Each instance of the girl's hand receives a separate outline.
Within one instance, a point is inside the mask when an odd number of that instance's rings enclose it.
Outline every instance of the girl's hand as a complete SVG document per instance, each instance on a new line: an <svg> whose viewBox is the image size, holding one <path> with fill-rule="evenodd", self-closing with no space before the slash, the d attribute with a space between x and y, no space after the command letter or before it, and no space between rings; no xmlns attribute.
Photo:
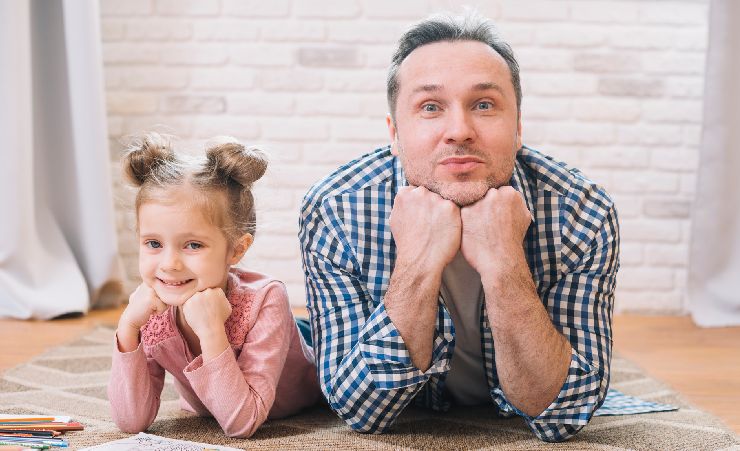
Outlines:
<svg viewBox="0 0 740 451"><path fill-rule="evenodd" d="M168 306L161 301L154 290L142 282L130 296L128 305L121 316L118 326L118 335L119 347L122 352L130 352L138 348L139 342L139 332L153 314L159 314L167 310Z"/></svg>
<svg viewBox="0 0 740 451"><path fill-rule="evenodd" d="M182 309L185 320L199 339L204 362L220 355L228 345L224 324L231 314L232 308L222 288L209 288L196 293L183 304Z"/></svg>

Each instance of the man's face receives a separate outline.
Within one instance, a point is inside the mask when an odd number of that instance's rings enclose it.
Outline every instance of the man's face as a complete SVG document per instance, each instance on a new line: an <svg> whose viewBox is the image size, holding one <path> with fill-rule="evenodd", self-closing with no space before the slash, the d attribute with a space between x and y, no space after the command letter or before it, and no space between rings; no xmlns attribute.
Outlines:
<svg viewBox="0 0 740 451"><path fill-rule="evenodd" d="M395 124L388 118L393 154L400 157L409 184L424 187L461 206L469 205L482 198L490 188L507 184L512 174L516 152L521 146L521 127L510 72L504 59L486 44L475 41L434 42L417 48L402 62L398 73L399 89L395 112Z"/></svg>

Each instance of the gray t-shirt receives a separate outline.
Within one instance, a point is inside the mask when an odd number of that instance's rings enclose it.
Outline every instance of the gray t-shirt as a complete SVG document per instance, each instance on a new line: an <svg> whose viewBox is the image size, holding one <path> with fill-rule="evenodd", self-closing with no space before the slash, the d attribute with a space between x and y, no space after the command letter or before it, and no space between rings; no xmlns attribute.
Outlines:
<svg viewBox="0 0 740 451"><path fill-rule="evenodd" d="M477 405L491 402L482 352L482 341L480 327L480 313L484 295L480 276L475 269L471 267L459 251L454 259L443 271L441 289L441 293L451 317L455 330L455 346L450 369L446 379L446 386L455 402L461 405Z"/></svg>

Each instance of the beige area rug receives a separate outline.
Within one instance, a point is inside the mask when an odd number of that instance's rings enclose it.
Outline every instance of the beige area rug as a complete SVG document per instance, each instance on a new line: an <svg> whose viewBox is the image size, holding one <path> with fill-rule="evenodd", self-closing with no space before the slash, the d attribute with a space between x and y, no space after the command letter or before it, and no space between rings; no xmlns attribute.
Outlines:
<svg viewBox="0 0 740 451"><path fill-rule="evenodd" d="M679 411L625 416L597 417L572 440L559 445L539 442L520 419L495 419L487 408L457 409L444 415L411 408L402 414L393 433L381 435L365 435L352 432L326 406L319 406L297 416L265 423L251 439L232 439L225 437L214 419L196 417L180 410L171 379L166 384L161 408L157 420L147 432L167 437L248 449L302 449L363 450L367 449L494 450L504 449L531 450L543 449L614 450L632 449L637 450L740 450L740 439L717 419L689 405L667 387L648 377L629 361L616 357L613 362L612 388L648 400L680 406ZM126 437L111 421L106 394L106 387L110 363L112 330L101 328L75 342L56 348L26 364L11 369L0 377L0 413L69 415L86 425L85 431L66 433L72 450Z"/></svg>

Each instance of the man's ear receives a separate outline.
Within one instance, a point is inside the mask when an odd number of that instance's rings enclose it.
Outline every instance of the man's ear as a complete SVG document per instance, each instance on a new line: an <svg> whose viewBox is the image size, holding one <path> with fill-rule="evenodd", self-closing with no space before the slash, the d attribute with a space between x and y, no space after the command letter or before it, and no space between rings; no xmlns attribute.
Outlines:
<svg viewBox="0 0 740 451"><path fill-rule="evenodd" d="M394 156L398 156L397 136L397 132L395 124L393 119L390 113L386 117L386 122L388 129L391 142L391 151Z"/></svg>
<svg viewBox="0 0 740 451"><path fill-rule="evenodd" d="M245 233L242 237L238 238L234 244L233 248L232 253L229 259L229 265L235 265L242 259L244 255L251 246L254 240L253 235L249 233Z"/></svg>
<svg viewBox="0 0 740 451"><path fill-rule="evenodd" d="M517 150L521 148L523 140L522 139L522 125L521 116L520 114L517 120L517 131L516 144L516 148Z"/></svg>

